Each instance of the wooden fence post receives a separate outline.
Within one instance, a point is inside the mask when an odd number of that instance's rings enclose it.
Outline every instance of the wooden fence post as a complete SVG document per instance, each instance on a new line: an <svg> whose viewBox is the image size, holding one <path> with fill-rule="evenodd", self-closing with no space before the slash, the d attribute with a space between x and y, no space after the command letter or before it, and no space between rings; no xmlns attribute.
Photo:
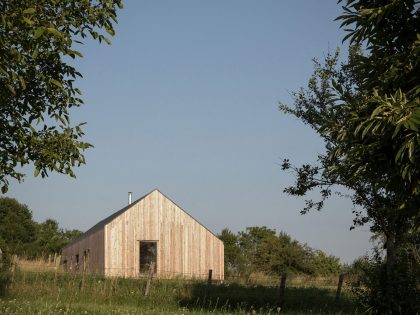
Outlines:
<svg viewBox="0 0 420 315"><path fill-rule="evenodd" d="M155 264L153 261L150 265L150 268L148 277L145 290L144 296L148 296L150 291L152 280L154 272L154 268Z"/></svg>
<svg viewBox="0 0 420 315"><path fill-rule="evenodd" d="M61 262L61 255L55 254L54 261L54 269L57 270L59 269Z"/></svg>
<svg viewBox="0 0 420 315"><path fill-rule="evenodd" d="M18 259L16 254L14 254L13 256L12 254L11 268L10 266L11 276L11 283L14 283L15 279L16 266L18 262Z"/></svg>
<svg viewBox="0 0 420 315"><path fill-rule="evenodd" d="M208 287L211 287L212 281L212 269L209 269L207 284Z"/></svg>
<svg viewBox="0 0 420 315"><path fill-rule="evenodd" d="M209 269L207 282L206 291L205 290L206 298L208 294L209 295L211 289L212 283L212 269Z"/></svg>
<svg viewBox="0 0 420 315"><path fill-rule="evenodd" d="M344 278L345 274L343 273L339 275L339 279L337 288L335 300L338 301L340 298L341 293L344 280Z"/></svg>
<svg viewBox="0 0 420 315"><path fill-rule="evenodd" d="M279 296L278 305L279 307L283 307L284 303L285 291L285 287L287 275L287 273L282 273L280 283L279 292Z"/></svg>

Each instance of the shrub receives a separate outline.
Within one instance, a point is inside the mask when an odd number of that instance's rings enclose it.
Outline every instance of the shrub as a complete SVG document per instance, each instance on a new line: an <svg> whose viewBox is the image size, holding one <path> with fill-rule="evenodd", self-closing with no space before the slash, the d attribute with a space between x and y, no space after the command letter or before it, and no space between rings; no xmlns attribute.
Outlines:
<svg viewBox="0 0 420 315"><path fill-rule="evenodd" d="M397 263L392 271L391 277L387 276L386 261L378 251L371 257L366 257L354 263L353 270L357 276L357 280L353 284L353 289L358 303L362 309L371 314L420 314L420 294L417 293L420 286L420 271L418 259L413 251L406 248L400 251L397 257ZM387 295L387 286L392 286L393 290L393 294L391 298ZM386 282L391 280L391 284Z"/></svg>
<svg viewBox="0 0 420 315"><path fill-rule="evenodd" d="M7 289L11 282L12 278L11 270L12 262L11 256L5 243L1 238L0 241L0 247L1 251L0 264L0 296L3 296L6 292Z"/></svg>

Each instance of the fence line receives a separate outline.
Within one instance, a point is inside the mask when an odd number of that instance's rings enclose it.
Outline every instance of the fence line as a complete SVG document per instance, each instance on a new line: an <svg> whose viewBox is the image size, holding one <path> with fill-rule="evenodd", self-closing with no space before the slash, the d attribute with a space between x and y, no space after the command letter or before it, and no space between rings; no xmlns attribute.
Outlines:
<svg viewBox="0 0 420 315"><path fill-rule="evenodd" d="M337 288L337 285L341 282L341 288L338 294L339 296L342 290L347 289L346 284L347 277L337 275L327 276L311 276L287 274L287 284L284 285L289 288L294 287L298 288L300 287ZM233 284L240 284L246 286L252 286L259 285L272 288L279 287L279 277L272 275L260 277L260 278L256 276L249 279L240 275L226 275L223 281L214 280L219 276L212 271L212 282L220 283L221 282L226 285ZM52 265L43 265L39 262L34 262L36 263L18 261L17 265L24 271L32 273L52 272L57 273L64 273L78 275L88 274L93 276L104 277L103 273L97 273L80 270L81 271L65 271L63 268ZM186 281L208 281L209 277L209 271L197 274L187 273L183 273L165 270L158 270L158 274L160 278L171 280L172 279L178 279ZM118 270L121 275L112 276L115 277L141 279L146 279L149 274L135 274L136 269L132 268L113 268ZM35 268L30 268L34 266L35 264ZM127 275L123 276L125 272ZM129 273L132 273L130 277Z"/></svg>
<svg viewBox="0 0 420 315"><path fill-rule="evenodd" d="M108 277L91 275L84 273L46 272L27 270L21 273L17 273L17 281L30 284L35 283L42 288L53 285L57 285L61 287L66 287L75 290L81 294L90 294L92 292L108 296L113 295L124 296L124 294L137 294L142 298L146 298L149 296L162 295L162 289L169 294L173 294L173 292L188 292L184 290L190 290L205 303L206 298L209 302L213 299L225 296L228 300L233 293L235 297L242 296L248 301L252 298L256 300L261 299L264 295L266 302L271 301L273 306L277 305L280 309L292 298L294 294L288 294L288 290L297 288L289 284L290 279L284 273L281 278L277 278L277 284L272 286L257 286L251 285L231 286L230 282L222 285L211 283L210 270L207 279L180 279L181 281L170 279L160 279L153 277L154 273L150 272L148 278L130 278ZM341 290L340 286L345 282L345 275L340 275L337 288L336 299L332 298L331 302L339 302ZM306 290L311 288L300 287L300 289ZM301 291L303 295L305 291Z"/></svg>
<svg viewBox="0 0 420 315"><path fill-rule="evenodd" d="M299 287L319 286L324 287L336 287L339 275L321 276L300 275L288 274L288 286ZM225 275L223 281L225 283L237 283L253 285L257 285L259 284L270 287L276 287L279 283L279 276L275 274L264 275L258 274L253 274L250 276L246 277L242 275ZM26 261L18 260L17 265L26 271L34 272L39 271L65 272L82 274L85 271L81 270L66 271L61 265L54 264L53 260L47 265L41 261ZM186 272L179 272L171 270L158 269L157 270L158 275L162 277L175 278L198 279L204 280L208 278L208 270L200 273ZM142 274L143 275L138 274L138 268L106 268L107 271L113 271L113 273L119 273L114 276L140 278L148 277ZM218 279L220 275L212 271L212 279ZM101 273L95 272L87 270L86 272L91 274L104 275Z"/></svg>
<svg viewBox="0 0 420 315"><path fill-rule="evenodd" d="M287 288L292 288L311 287L332 289L336 288L336 300L339 300L342 291L347 289L345 281L349 279L343 275L323 276L295 275L291 274L287 274L287 282L285 277L280 280L278 275L265 275L256 273L246 277L242 275L226 275L222 281L214 280L220 278L218 274L208 271L200 273L186 273L169 270L158 269L157 272L160 278L169 280L174 279L180 279L187 282L194 281L207 281L209 286L212 282L223 283L226 285L237 284L248 286L260 285L269 288L278 288L278 296L279 304L282 304ZM48 272L73 274L77 277L83 275L82 288L85 276L88 274L93 276L104 277L103 273L93 273L88 270L68 271L64 270L63 265L60 266L61 256L57 255L51 256L46 260L41 260L33 261L29 260L15 259L17 265L26 272ZM138 268L107 268L106 270L119 273L111 277L131 278L136 279L147 279L150 273L145 275L139 273ZM150 285L152 280L150 278Z"/></svg>

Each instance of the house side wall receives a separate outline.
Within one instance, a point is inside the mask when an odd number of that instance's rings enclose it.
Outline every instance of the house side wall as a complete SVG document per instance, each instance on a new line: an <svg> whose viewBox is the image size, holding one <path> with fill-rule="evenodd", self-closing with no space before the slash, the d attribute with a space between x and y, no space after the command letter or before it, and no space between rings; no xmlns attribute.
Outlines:
<svg viewBox="0 0 420 315"><path fill-rule="evenodd" d="M158 191L154 191L105 226L105 274L111 276L117 276L134 277L139 276L139 262L140 258L139 247L139 241L157 241L157 276L165 278L169 278L177 276L182 276L188 278L204 278L208 276L208 270L213 269L213 279L222 280L224 275L224 254L223 243L209 231Z"/></svg>
<svg viewBox="0 0 420 315"><path fill-rule="evenodd" d="M104 229L102 228L69 245L63 249L62 258L68 271L77 272L81 272L85 271L91 273L104 274ZM79 255L79 263L76 262L76 255ZM85 257L85 252L88 253Z"/></svg>

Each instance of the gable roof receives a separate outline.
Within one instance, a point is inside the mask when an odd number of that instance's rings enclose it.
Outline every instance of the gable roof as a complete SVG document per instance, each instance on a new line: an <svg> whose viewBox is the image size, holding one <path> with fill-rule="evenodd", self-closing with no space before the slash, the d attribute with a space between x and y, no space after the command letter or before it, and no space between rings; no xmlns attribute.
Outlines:
<svg viewBox="0 0 420 315"><path fill-rule="evenodd" d="M218 236L196 219L190 214L178 205L172 200L158 189L156 188L138 199L134 201L120 210L112 214L99 222L89 229L76 239L66 245L63 249L76 243L82 239L95 232L103 227L112 221L133 206L138 203L151 194L156 191L162 195L174 204L186 214L198 223L210 233L218 239Z"/></svg>

